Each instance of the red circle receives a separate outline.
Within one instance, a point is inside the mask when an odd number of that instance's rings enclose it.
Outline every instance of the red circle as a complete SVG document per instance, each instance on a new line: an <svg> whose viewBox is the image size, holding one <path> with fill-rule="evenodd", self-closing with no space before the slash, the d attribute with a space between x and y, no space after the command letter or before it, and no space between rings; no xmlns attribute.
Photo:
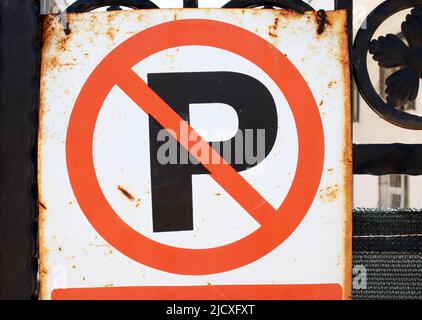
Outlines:
<svg viewBox="0 0 422 320"><path fill-rule="evenodd" d="M177 274L194 275L219 273L238 268L253 262L274 250L294 232L307 213L317 193L322 174L324 159L324 133L321 119L316 102L305 80L291 62L276 48L257 35L231 24L209 20L192 19L168 22L147 29L133 36L121 44L105 57L88 78L78 97L71 115L66 142L66 152L68 172L73 191L82 210L91 224L104 239L123 254L140 263L156 269ZM298 136L298 162L294 180L287 196L270 223L260 226L256 231L237 241L220 247L205 249L191 249L179 248L163 244L150 239L136 231L124 222L112 208L102 192L96 176L93 159L93 138L96 121L105 99L114 85L117 77L122 77L136 64L153 54L166 49L188 45L209 46L226 50L242 56L260 68L271 77L284 94L291 108L296 124Z"/></svg>

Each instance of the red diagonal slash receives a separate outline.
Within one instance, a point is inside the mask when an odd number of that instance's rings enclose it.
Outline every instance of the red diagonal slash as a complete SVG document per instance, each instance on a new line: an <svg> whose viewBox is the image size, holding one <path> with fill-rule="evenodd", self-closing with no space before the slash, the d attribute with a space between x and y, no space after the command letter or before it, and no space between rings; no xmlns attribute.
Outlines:
<svg viewBox="0 0 422 320"><path fill-rule="evenodd" d="M165 129L171 129L170 134L189 151L194 144L201 144L202 147L208 149L208 153L204 152L207 156L194 155L210 173L211 177L225 189L255 220L262 225L269 223L277 211L229 164L188 124L164 101L132 70L126 73L124 77L120 77L117 81L118 86L145 112L150 115L162 125ZM182 139L180 134L182 125L188 127L188 137L193 133L199 138L195 141ZM210 158L216 160L211 163Z"/></svg>

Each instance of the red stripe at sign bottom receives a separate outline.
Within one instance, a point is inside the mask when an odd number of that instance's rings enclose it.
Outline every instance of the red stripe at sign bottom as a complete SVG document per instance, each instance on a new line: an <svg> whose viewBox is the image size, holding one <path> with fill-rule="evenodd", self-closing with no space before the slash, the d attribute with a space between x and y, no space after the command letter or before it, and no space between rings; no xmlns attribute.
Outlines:
<svg viewBox="0 0 422 320"><path fill-rule="evenodd" d="M165 286L121 287L83 288L55 289L52 293L52 299L55 300L223 300L330 300L342 300L342 285L336 284L282 285L210 285L204 286Z"/></svg>

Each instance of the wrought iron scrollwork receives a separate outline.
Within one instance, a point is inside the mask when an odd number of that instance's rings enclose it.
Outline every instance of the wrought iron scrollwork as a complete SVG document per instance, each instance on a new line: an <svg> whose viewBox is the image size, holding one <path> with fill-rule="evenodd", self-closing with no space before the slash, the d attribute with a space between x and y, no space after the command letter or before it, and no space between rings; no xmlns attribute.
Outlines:
<svg viewBox="0 0 422 320"><path fill-rule="evenodd" d="M416 99L418 94L419 86L419 80L422 76L422 7L412 9L411 14L407 15L406 20L402 25L402 31L405 39L407 40L408 46L397 36L393 34L389 34L371 42L369 51L381 67L388 68L403 67L391 75L386 81L386 86L387 102L397 107L402 106Z"/></svg>
<svg viewBox="0 0 422 320"><path fill-rule="evenodd" d="M417 98L420 80L422 73L422 0L388 0L379 5L368 17L364 24L357 33L354 46L354 74L357 85L362 96L370 107L380 116L387 121L393 124L407 129L422 130L422 117L407 113L397 108ZM367 63L367 57L368 53L372 54L374 59L381 67L388 68L402 67L392 75L386 80L386 91L387 97L385 102L376 91L370 79ZM402 25L403 34L408 44L406 44L397 36L390 34L381 37L376 40L372 40L375 33L384 21L395 14L408 8L413 8L412 12L406 18Z"/></svg>
<svg viewBox="0 0 422 320"><path fill-rule="evenodd" d="M313 11L314 9L308 4L300 0L275 0L271 1L259 0L232 0L222 7L224 8L254 8L258 7L271 8L281 8L294 10L298 12L303 13L306 11Z"/></svg>

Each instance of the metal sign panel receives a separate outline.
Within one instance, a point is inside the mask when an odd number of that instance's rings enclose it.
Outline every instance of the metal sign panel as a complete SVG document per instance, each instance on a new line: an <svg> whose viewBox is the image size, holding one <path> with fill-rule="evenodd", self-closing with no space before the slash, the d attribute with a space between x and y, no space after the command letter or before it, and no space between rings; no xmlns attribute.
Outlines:
<svg viewBox="0 0 422 320"><path fill-rule="evenodd" d="M70 34L66 35L57 18L50 16L45 19L42 64L39 157L41 295L43 299L95 298L172 299L339 299L350 297L351 147L349 88L349 68L345 11L328 12L325 22L317 12L302 14L281 10L169 9L68 14Z"/></svg>

